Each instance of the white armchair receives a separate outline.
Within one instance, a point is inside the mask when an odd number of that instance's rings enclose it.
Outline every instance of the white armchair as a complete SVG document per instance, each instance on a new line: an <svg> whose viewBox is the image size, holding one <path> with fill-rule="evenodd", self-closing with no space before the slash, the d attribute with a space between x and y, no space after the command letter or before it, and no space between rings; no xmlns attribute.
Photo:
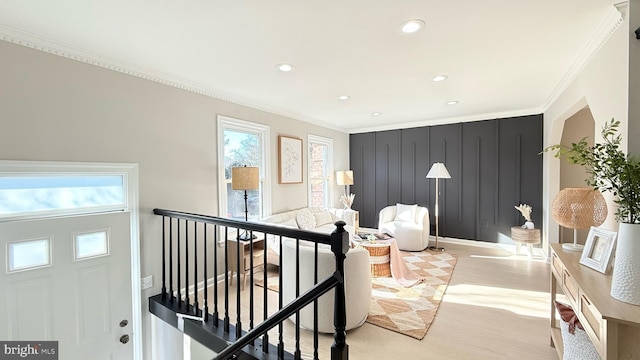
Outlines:
<svg viewBox="0 0 640 360"><path fill-rule="evenodd" d="M411 251L420 251L425 249L429 244L430 227L429 212L427 208L414 205L397 204L383 208L379 213L378 231L382 233L388 233L394 237L400 250Z"/></svg>
<svg viewBox="0 0 640 360"><path fill-rule="evenodd" d="M372 290L369 252L362 247L348 250L344 264L346 311L347 315L346 326L347 330L361 326L366 320L370 307ZM296 241L292 239L285 239L282 243L282 264L283 284L287 284L283 289L283 300L285 305L295 299L296 261ZM312 287L314 282L315 245L306 241L301 241L299 249L300 294ZM334 310L334 289L318 298L318 331L324 333L331 333L335 331L333 318ZM318 251L318 281L322 281L335 271L335 258L328 245L320 244ZM300 311L300 326L313 331L313 302ZM295 321L295 316L290 319Z"/></svg>

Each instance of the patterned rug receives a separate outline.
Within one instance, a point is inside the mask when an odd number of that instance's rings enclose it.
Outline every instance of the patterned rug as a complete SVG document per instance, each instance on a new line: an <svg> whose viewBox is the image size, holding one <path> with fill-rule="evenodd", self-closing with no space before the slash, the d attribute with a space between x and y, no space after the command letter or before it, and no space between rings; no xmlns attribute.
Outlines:
<svg viewBox="0 0 640 360"><path fill-rule="evenodd" d="M407 252L401 251L404 260L412 270L424 277L424 281L412 287L406 288L401 286L392 278L372 278L372 301L367 322L420 340L424 338L437 312L441 299L445 292L457 260L456 256L446 253L432 253L428 251L416 252Z"/></svg>

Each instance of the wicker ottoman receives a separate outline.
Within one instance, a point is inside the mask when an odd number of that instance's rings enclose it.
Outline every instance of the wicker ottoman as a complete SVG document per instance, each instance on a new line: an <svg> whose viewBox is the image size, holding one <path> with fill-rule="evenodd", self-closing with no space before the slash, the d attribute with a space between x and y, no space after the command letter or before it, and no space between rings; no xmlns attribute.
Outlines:
<svg viewBox="0 0 640 360"><path fill-rule="evenodd" d="M519 226L511 227L511 235L512 239L516 244L516 255L519 255L521 246L523 245L527 245L529 253L529 258L533 257L533 247L532 245L540 243L540 229L531 229L523 228Z"/></svg>

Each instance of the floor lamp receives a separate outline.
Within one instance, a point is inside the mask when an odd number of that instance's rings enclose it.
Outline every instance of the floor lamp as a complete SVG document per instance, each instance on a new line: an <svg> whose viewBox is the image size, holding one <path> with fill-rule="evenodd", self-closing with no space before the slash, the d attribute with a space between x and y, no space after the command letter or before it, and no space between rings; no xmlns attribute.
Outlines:
<svg viewBox="0 0 640 360"><path fill-rule="evenodd" d="M585 246L577 243L577 229L587 229L593 226L600 226L606 219L608 210L605 199L600 192L589 187L582 187L580 188L566 188L562 190L557 194L552 203L552 215L558 224L564 227L573 229L574 235L574 239L573 243L566 243L562 245L563 249L571 251L582 251Z"/></svg>
<svg viewBox="0 0 640 360"><path fill-rule="evenodd" d="M439 222L438 220L439 214L438 203L439 205L439 179L450 179L451 177L448 171L443 163L436 162L432 166L425 178L435 178L436 199L435 200L435 221L436 229L435 246L428 247L428 249L433 250L440 251L444 251L444 248L438 247L438 240L439 230L438 226Z"/></svg>
<svg viewBox="0 0 640 360"><path fill-rule="evenodd" d="M247 190L255 190L259 188L259 171L258 167L247 167L246 165L242 167L232 167L232 190L244 190L245 217L245 221L248 221L248 201ZM244 232L238 236L237 240L249 240L256 237L253 235L249 235L245 229Z"/></svg>

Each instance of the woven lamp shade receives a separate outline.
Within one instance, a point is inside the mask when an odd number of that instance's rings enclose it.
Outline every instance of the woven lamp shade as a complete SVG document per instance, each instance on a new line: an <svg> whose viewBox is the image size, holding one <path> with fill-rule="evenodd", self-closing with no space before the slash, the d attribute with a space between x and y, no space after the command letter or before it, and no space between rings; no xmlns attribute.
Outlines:
<svg viewBox="0 0 640 360"><path fill-rule="evenodd" d="M599 226L604 222L607 216L607 206L604 198L600 192L591 188L586 187L582 188L566 188L562 190L557 194L552 203L552 215L558 224L564 227L574 229L586 229L592 226Z"/></svg>

